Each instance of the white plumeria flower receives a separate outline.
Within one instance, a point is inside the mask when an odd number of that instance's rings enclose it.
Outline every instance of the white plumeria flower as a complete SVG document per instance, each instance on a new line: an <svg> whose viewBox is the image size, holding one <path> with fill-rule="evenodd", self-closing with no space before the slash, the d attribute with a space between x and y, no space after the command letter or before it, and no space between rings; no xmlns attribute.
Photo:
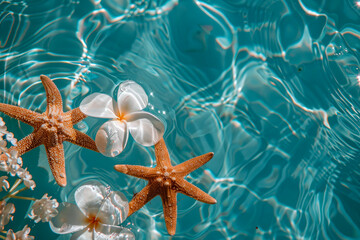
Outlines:
<svg viewBox="0 0 360 240"><path fill-rule="evenodd" d="M95 240L114 239L112 240L126 239L131 240L135 238L132 232L126 228L117 225L121 224L126 219L129 210L129 206L125 196L120 192L114 191L110 191L104 186L96 182L80 186L75 192L74 196L76 204L69 203L65 202L60 204L58 208L59 214L50 220L50 226L53 232L60 234L65 234L74 233L71 238L73 240L79 239L77 240L91 239Z"/></svg>
<svg viewBox="0 0 360 240"><path fill-rule="evenodd" d="M105 94L97 93L92 94L84 99L80 105L80 110L86 115L94 117L112 119L103 124L98 131L96 135L95 142L98 149L101 153L107 156L113 157L121 153L125 147L128 139L129 131L137 143L146 146L151 146L157 143L162 137L165 129L163 124L157 117L150 113L142 111L148 104L148 98L143 88L133 81L126 81L120 84L117 95L117 102L110 96Z"/></svg>
<svg viewBox="0 0 360 240"><path fill-rule="evenodd" d="M7 235L5 240L31 240L36 239L32 236L28 235L30 233L31 229L26 225L26 226L24 226L23 230L19 231L15 233L14 233L12 229L8 230Z"/></svg>
<svg viewBox="0 0 360 240"><path fill-rule="evenodd" d="M36 202L32 205L32 209L29 215L29 217L35 221L37 224L40 220L43 222L49 222L51 218L55 217L58 213L57 209L56 209L59 205L59 204L56 199L51 199L51 195L49 198L46 192L41 199L34 201Z"/></svg>
<svg viewBox="0 0 360 240"><path fill-rule="evenodd" d="M9 221L13 219L13 216L10 214L13 214L15 211L15 207L13 203L10 203L6 204L6 201L2 200L4 201L0 201L0 231L2 231L3 230L5 225L8 224Z"/></svg>
<svg viewBox="0 0 360 240"><path fill-rule="evenodd" d="M0 178L0 192L4 189L6 192L10 186L9 182L5 179L9 178L7 176L3 176L1 177Z"/></svg>

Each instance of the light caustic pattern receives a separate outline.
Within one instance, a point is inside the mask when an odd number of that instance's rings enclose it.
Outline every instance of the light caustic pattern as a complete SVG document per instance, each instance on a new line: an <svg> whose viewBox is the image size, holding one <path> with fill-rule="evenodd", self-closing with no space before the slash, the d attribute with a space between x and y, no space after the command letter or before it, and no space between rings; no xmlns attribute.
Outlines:
<svg viewBox="0 0 360 240"><path fill-rule="evenodd" d="M65 108L77 108L84 97L93 92L111 93L121 81L129 79L141 84L149 96L149 104L146 109L160 117L166 124L166 140L174 165L206 152L215 152L214 158L187 179L217 199L218 204L210 206L178 194L178 225L175 239L360 239L360 231L359 202L359 145L360 72L359 65L360 35L360 14L359 1L350 0L338 1L283 0L263 1L209 1L183 0L133 1L87 0L40 1L36 3L25 1L2 1L0 5L1 97L6 102L41 111L45 109L45 94L38 79L40 74L50 75L62 92ZM84 179L100 179L126 193L129 199L146 185L145 181L118 174L112 169L115 164L132 164L149 166L155 162L152 148L143 147L130 140L124 152L113 160L69 145L65 146L69 179L68 188L49 190L52 196L60 195L63 201L71 192L73 185ZM160 238L166 233L160 199L156 199L126 220L138 239ZM45 176L42 170L37 177L35 165L46 167L43 150L28 156L40 160L28 162L35 180ZM93 137L102 123L94 119L87 119L78 127ZM12 124L17 139L23 137L29 129L18 129L24 125Z"/></svg>

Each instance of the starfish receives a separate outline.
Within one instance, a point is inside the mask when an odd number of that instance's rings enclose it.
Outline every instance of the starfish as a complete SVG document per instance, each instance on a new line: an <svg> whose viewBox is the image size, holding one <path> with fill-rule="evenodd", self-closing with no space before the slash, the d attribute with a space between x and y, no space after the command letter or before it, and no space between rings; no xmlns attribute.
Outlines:
<svg viewBox="0 0 360 240"><path fill-rule="evenodd" d="M45 147L50 168L57 184L63 187L66 186L65 164L63 142L67 141L80 146L96 151L98 151L94 141L87 135L73 128L73 125L87 117L86 115L81 112L79 107L64 113L62 109L63 107L61 95L58 89L51 79L45 75L41 75L40 78L45 89L46 93L47 107L45 112L41 114L21 107L0 103L0 111L11 117L21 121L33 127L34 131L30 134L18 142L16 146L11 147L10 150L16 150L19 156L43 144Z"/></svg>
<svg viewBox="0 0 360 240"><path fill-rule="evenodd" d="M155 145L156 164L155 168L131 165L114 165L115 170L125 174L148 180L148 184L138 193L132 199L129 204L129 216L144 206L148 202L159 194L162 200L164 216L167 229L170 235L174 235L176 231L177 205L176 194L179 192L202 202L210 204L215 204L216 200L212 197L194 185L186 181L184 177L209 161L213 157L214 153L210 152L200 156L193 158L175 166L171 165L169 154L163 138Z"/></svg>

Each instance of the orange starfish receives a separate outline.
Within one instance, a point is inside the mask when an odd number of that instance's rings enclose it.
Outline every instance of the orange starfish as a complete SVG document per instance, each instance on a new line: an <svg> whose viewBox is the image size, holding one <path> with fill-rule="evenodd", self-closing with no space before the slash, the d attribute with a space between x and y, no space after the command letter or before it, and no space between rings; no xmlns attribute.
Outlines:
<svg viewBox="0 0 360 240"><path fill-rule="evenodd" d="M18 142L16 146L11 147L10 150L16 150L20 156L21 155L44 143L50 168L57 184L63 187L66 186L65 162L64 155L63 142L67 141L92 150L97 151L95 143L89 136L73 128L73 125L87 117L77 108L64 113L62 109L63 108L61 95L55 84L47 76L41 75L40 78L45 88L47 101L47 107L45 112L41 114L27 109L7 104L0 103L0 111L33 127L34 131L30 134Z"/></svg>
<svg viewBox="0 0 360 240"><path fill-rule="evenodd" d="M184 177L209 161L214 155L212 152L193 158L176 166L172 166L167 148L163 139L161 139L155 146L156 164L158 165L154 168L130 165L114 165L115 170L123 173L129 175L144 179L149 181L148 185L135 195L129 204L129 216L144 206L148 202L156 196L160 195L163 205L164 216L167 229L170 235L174 235L176 230L177 206L176 193L179 192L202 202L212 204L216 203L215 199L194 185L186 181Z"/></svg>

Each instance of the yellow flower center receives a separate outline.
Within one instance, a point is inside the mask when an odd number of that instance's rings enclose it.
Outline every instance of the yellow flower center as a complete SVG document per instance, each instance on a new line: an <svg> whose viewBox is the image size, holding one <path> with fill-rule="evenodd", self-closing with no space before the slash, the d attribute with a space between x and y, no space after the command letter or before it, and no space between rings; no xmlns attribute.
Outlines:
<svg viewBox="0 0 360 240"><path fill-rule="evenodd" d="M96 217L96 215L91 215L87 218L86 222L88 223L87 229L88 227L88 231L92 231L94 228L95 230L96 231L98 227L99 227L101 222L99 218Z"/></svg>

